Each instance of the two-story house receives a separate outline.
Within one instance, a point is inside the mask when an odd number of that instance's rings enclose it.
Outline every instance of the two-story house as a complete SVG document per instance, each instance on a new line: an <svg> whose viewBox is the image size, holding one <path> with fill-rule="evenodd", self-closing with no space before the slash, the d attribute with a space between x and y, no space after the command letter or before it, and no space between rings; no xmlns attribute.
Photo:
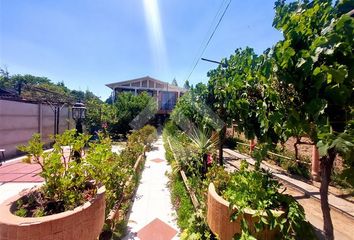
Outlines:
<svg viewBox="0 0 354 240"><path fill-rule="evenodd" d="M123 92L130 92L136 95L142 92L145 92L156 99L158 104L158 110L157 114L170 114L176 103L179 97L183 95L188 90L153 78L148 76L139 78L128 80L107 84L105 85L113 90L113 99L116 99L117 95Z"/></svg>

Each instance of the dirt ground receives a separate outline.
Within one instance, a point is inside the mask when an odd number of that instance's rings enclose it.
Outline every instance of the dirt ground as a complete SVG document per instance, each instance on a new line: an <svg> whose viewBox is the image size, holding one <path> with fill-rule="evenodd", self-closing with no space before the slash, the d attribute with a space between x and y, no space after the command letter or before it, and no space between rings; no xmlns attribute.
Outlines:
<svg viewBox="0 0 354 240"><path fill-rule="evenodd" d="M350 192L350 190L343 189L337 186L329 186L329 191L333 194L337 196L345 199L349 201L354 202L354 198L353 193ZM303 158L308 159L309 163L310 162L312 157L313 146L312 145L302 144L298 144L299 156L300 158L305 159ZM295 153L295 150L294 145L296 141L296 137L291 137L284 144L285 148L288 152ZM232 137L230 136L234 136L240 139L245 140L246 140L245 136L243 134L239 134L231 128L227 128L227 136ZM343 169L343 162L342 158L338 156L335 161L334 165L335 169L339 171ZM304 142L310 143L311 142L309 138L303 137L302 136L301 141ZM311 182L315 187L320 187L320 182L311 181L313 182Z"/></svg>
<svg viewBox="0 0 354 240"><path fill-rule="evenodd" d="M306 218L313 226L316 232L318 239L323 240L325 239L323 231L323 217L321 209L320 201L312 198L297 190L285 182L282 181L284 188L280 190L280 192L286 191L284 193L292 195L303 207L305 211ZM331 216L334 228L335 239L345 240L349 240L354 239L352 235L351 231L347 230L352 226L354 226L354 218L348 216L342 213L335 209L331 209ZM225 157L232 161L233 165L225 165L227 170L231 172L235 170L234 166L240 167L240 162L237 160L231 160L234 158L227 153L225 153Z"/></svg>

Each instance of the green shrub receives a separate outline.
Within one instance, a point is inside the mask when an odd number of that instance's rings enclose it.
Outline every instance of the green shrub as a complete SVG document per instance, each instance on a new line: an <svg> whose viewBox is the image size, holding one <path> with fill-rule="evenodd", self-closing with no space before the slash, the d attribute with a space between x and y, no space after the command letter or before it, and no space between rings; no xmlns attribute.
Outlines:
<svg viewBox="0 0 354 240"><path fill-rule="evenodd" d="M188 227L184 229L184 230L181 235L180 239L183 240L207 240L216 239L216 238L211 231L206 221L205 214L202 210L198 210L197 212L193 213L189 220L188 221Z"/></svg>
<svg viewBox="0 0 354 240"><path fill-rule="evenodd" d="M297 162L294 160L285 159L281 159L280 162L281 167L287 171L288 173L306 178L306 179L310 179L310 171L309 166L301 162Z"/></svg>
<svg viewBox="0 0 354 240"><path fill-rule="evenodd" d="M143 146L131 144L127 149L125 155L119 156L111 152L111 142L109 138L104 138L101 133L97 141L89 143L89 148L86 153L84 158L78 159L74 159L74 151L83 152L85 147L88 143L90 136L82 134L77 135L75 130L70 130L54 137L55 143L52 151L44 153L42 149L43 144L37 134L30 140L29 145L20 147L21 150L28 152L42 168L40 175L44 178L45 183L38 192L28 195L28 197L23 199L21 205L17 209L26 208L33 208L30 213L34 216L48 215L72 209L90 199L96 194L97 185L105 185L106 189L106 198L107 214L114 205L117 200L123 195L125 184L129 178L133 174L133 166L137 158L143 151ZM69 149L69 153L64 155L64 148Z"/></svg>
<svg viewBox="0 0 354 240"><path fill-rule="evenodd" d="M40 158L42 156L43 152L43 148L44 144L41 140L41 135L37 133L35 134L34 134L30 140L29 139L28 145L24 146L25 145L19 146L17 147L19 151L25 152L28 154L26 159L25 160L26 163L30 163L32 158L34 162L39 164L42 168L43 170L43 164L41 163Z"/></svg>
<svg viewBox="0 0 354 240"><path fill-rule="evenodd" d="M150 125L146 125L138 131L142 140L143 143L147 148L149 151L150 149L151 151L153 142L157 140L157 132L156 128Z"/></svg>
<svg viewBox="0 0 354 240"><path fill-rule="evenodd" d="M234 221L245 213L246 209L251 209L256 210L252 217L258 217L258 222L256 222L254 226L248 226L246 220L242 219L242 235L254 235L255 233L250 230L254 227L257 232L261 231L266 228L272 229L276 227L279 227L282 239L294 239L297 237L301 237L298 239L313 239L314 237L312 230L304 233L302 228L309 227L305 220L305 215L303 207L290 195L280 193L279 189L281 185L275 180L272 177L270 173L258 171L251 171L247 170L248 163L243 162L239 172L235 172L231 175L231 179L223 195L224 198L230 202L230 208L237 209L232 215L231 219ZM285 212L285 217L277 214L269 210L281 210ZM262 214L266 214L269 218L264 218Z"/></svg>
<svg viewBox="0 0 354 240"><path fill-rule="evenodd" d="M194 209L188 193L186 189L183 181L178 172L177 174L172 177L170 184L171 194L171 198L173 205L176 210L177 214L177 220L178 226L182 229L184 229L188 227L188 221L194 211Z"/></svg>
<svg viewBox="0 0 354 240"><path fill-rule="evenodd" d="M206 175L206 179L204 182L204 187L205 191L208 191L208 187L210 183L213 183L215 187L216 192L220 195L224 195L223 194L227 187L229 183L231 177L229 173L226 171L225 171L224 167L217 165L213 165L215 166L211 167Z"/></svg>

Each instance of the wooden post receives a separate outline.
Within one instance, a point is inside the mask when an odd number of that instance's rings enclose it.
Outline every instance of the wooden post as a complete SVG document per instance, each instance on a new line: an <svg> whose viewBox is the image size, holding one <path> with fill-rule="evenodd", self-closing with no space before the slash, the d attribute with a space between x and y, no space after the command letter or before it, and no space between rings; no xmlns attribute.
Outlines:
<svg viewBox="0 0 354 240"><path fill-rule="evenodd" d="M41 136L42 137L43 137L42 134L43 117L42 105L41 103L38 103L38 132Z"/></svg>
<svg viewBox="0 0 354 240"><path fill-rule="evenodd" d="M312 156L311 172L312 178L314 181L318 181L320 180L319 171L320 166L319 159L319 154L318 149L316 145L313 145Z"/></svg>
<svg viewBox="0 0 354 240"><path fill-rule="evenodd" d="M251 155L254 149L256 144L255 143L254 139L252 139L248 142L250 142L249 149L249 154Z"/></svg>

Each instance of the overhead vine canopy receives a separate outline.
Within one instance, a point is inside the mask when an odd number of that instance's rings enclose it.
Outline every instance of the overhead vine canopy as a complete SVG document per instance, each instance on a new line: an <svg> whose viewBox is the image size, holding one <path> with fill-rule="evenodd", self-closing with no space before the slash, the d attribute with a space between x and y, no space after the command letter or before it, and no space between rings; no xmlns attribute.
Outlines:
<svg viewBox="0 0 354 240"><path fill-rule="evenodd" d="M12 94L2 94L3 98L9 98L34 102L45 102L53 104L61 104L65 103L70 104L74 103L78 101L84 101L87 99L95 99L101 101L93 93L89 91L83 92L84 91L71 90L65 86L63 82L54 83L46 77L40 77L27 74L25 75L16 74L11 76L6 69L0 69L0 88L7 92Z"/></svg>

